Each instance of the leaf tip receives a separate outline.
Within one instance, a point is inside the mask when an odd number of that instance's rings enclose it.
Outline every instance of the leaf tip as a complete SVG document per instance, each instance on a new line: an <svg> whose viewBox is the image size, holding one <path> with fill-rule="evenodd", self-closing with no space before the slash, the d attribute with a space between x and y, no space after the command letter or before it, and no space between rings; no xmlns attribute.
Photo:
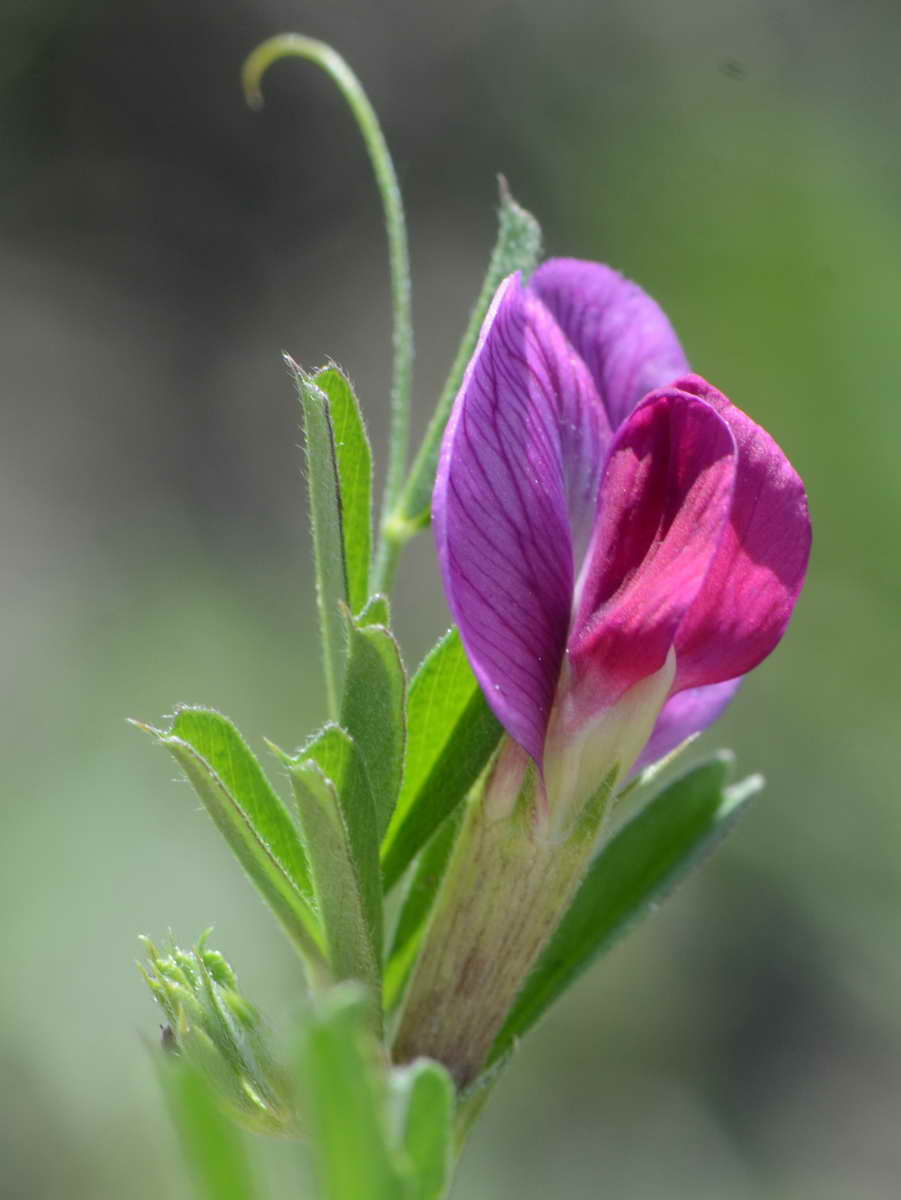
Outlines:
<svg viewBox="0 0 901 1200"><path fill-rule="evenodd" d="M125 721L132 726L140 730L153 736L159 737L162 735L160 730L149 724L134 718L128 717Z"/></svg>
<svg viewBox="0 0 901 1200"><path fill-rule="evenodd" d="M296 758L285 751L275 743L264 736L262 740L269 751L283 766L290 766L295 763Z"/></svg>

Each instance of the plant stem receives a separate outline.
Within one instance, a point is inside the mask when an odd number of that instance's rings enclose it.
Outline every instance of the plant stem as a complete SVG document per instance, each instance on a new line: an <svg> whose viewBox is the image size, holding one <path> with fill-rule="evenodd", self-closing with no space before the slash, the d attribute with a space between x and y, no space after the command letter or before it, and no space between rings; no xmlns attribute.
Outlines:
<svg viewBox="0 0 901 1200"><path fill-rule="evenodd" d="M376 558L375 578L377 591L390 580L399 547L393 547L385 531L386 519L395 507L403 487L409 443L409 418L413 355L413 341L409 253L403 203L393 162L376 114L357 77L343 58L326 43L297 34L282 34L266 40L252 52L244 64L242 78L246 99L252 107L259 108L262 103L260 84L264 73L272 63L285 56L295 56L313 62L329 74L346 100L364 140L383 205L389 253L393 318L393 366L388 464L382 504L382 530Z"/></svg>

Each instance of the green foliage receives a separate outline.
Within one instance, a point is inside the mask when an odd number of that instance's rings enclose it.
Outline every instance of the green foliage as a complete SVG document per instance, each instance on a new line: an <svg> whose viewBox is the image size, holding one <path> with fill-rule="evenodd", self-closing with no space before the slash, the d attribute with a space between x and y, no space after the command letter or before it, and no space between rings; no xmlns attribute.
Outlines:
<svg viewBox="0 0 901 1200"><path fill-rule="evenodd" d="M371 449L358 402L350 382L337 366L332 365L315 372L311 382L325 395L334 444L339 491L342 546L346 576L346 601L352 612L357 613L365 606L369 597L369 581L372 529L372 468Z"/></svg>
<svg viewBox="0 0 901 1200"><path fill-rule="evenodd" d="M345 609L348 646L347 670L341 709L341 724L350 734L360 751L369 781L379 841L387 827L399 793L404 764L406 679L397 643L388 629L382 625L362 625L351 618Z"/></svg>
<svg viewBox="0 0 901 1200"><path fill-rule="evenodd" d="M381 1049L367 1029L367 1000L354 985L342 985L318 1000L302 1035L298 1072L305 1123L310 1132L323 1200L440 1200L448 1183L453 1088L445 1071L436 1064L416 1064L413 1068L388 1072Z"/></svg>
<svg viewBox="0 0 901 1200"><path fill-rule="evenodd" d="M311 904L312 893L307 862L297 829L286 807L268 782L258 762L233 724L213 709L183 708L179 710L168 732L139 724L171 752L253 883L274 912L297 948L314 967L323 961L321 928Z"/></svg>
<svg viewBox="0 0 901 1200"><path fill-rule="evenodd" d="M522 1037L582 972L658 902L730 830L747 799L763 785L760 777L751 777L731 787L725 786L732 756L722 753L671 783L611 839L595 859L564 918L517 999L492 1049L490 1063L502 1058L517 1039Z"/></svg>
<svg viewBox="0 0 901 1200"><path fill-rule="evenodd" d="M385 972L385 1007L389 1012L396 1007L415 961L435 898L449 861L451 851L460 825L463 809L461 804L438 830L420 856L408 888L397 924Z"/></svg>
<svg viewBox="0 0 901 1200"><path fill-rule="evenodd" d="M199 1200L256 1200L259 1194L254 1184L249 1161L241 1133L221 1109L215 1094L205 1078L190 1062L174 1057L160 1064L160 1074L165 1094L186 1162L192 1175Z"/></svg>
<svg viewBox="0 0 901 1200"><path fill-rule="evenodd" d="M438 642L422 663L411 683L408 705L409 734L402 789L381 851L385 891L393 887L417 854L465 796L489 760L500 739L501 729L472 672L457 632L453 629Z"/></svg>
<svg viewBox="0 0 901 1200"><path fill-rule="evenodd" d="M391 621L391 612L390 601L386 595L379 593L369 598L365 605L356 618L357 622L360 626L380 625L390 629Z"/></svg>
<svg viewBox="0 0 901 1200"><path fill-rule="evenodd" d="M415 1200L438 1200L445 1195L452 1172L452 1133L455 1105L454 1089L448 1073L435 1062L420 1060L407 1067L394 1070L391 1077L391 1087L397 1111L400 1145L406 1153L413 1170Z"/></svg>
<svg viewBox="0 0 901 1200"><path fill-rule="evenodd" d="M172 944L161 954L149 939L141 938L147 954L147 966L139 965L143 975L166 1018L164 1045L197 1072L234 1117L256 1133L296 1133L294 1110L285 1074L276 1065L268 1049L263 1024L254 1006L240 992L236 975L221 953L207 948L208 930L189 953ZM186 1083L185 1088L197 1090L198 1084Z"/></svg>
<svg viewBox="0 0 901 1200"><path fill-rule="evenodd" d="M342 729L332 724L320 732L289 768L309 854L319 911L326 937L333 974L338 979L356 979L368 985L371 1007L378 1012L381 987L382 903L375 810L361 753L349 735Z"/></svg>
<svg viewBox="0 0 901 1200"><path fill-rule="evenodd" d="M298 389L303 415L311 523L326 684L331 714L338 714L345 660L345 639L342 604L355 611L367 604L371 547L371 453L360 410L350 383L337 367L329 366L307 376L291 359L287 359Z"/></svg>

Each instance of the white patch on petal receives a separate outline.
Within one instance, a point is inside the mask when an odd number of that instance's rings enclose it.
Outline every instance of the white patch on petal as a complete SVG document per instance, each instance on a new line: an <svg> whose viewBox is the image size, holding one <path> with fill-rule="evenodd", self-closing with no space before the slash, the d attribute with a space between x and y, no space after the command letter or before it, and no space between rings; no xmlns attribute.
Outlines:
<svg viewBox="0 0 901 1200"><path fill-rule="evenodd" d="M675 651L671 648L662 669L632 686L617 702L575 727L570 713L565 671L554 707L545 748L544 775L547 792L549 823L548 836L557 837L571 826L608 774L616 767L618 780L625 779L646 743L669 694L676 670Z"/></svg>

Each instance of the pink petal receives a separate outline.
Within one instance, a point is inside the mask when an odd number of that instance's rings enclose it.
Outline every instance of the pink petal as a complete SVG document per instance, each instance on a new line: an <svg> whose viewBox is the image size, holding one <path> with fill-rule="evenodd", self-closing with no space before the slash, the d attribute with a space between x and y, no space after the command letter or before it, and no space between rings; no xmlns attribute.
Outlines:
<svg viewBox="0 0 901 1200"><path fill-rule="evenodd" d="M707 401L731 427L738 451L735 491L730 518L704 584L681 625L676 639L677 675L674 690L721 682L747 673L769 655L783 636L804 581L811 543L811 531L804 484L772 437L712 386L696 375L681 379L677 387Z"/></svg>
<svg viewBox="0 0 901 1200"><path fill-rule="evenodd" d="M708 403L674 389L652 393L617 432L601 483L594 540L589 553L568 648L572 668L576 711L587 716L612 704L634 684L662 668L684 616L694 602L714 558L731 510L736 464L736 444L728 425Z"/></svg>

